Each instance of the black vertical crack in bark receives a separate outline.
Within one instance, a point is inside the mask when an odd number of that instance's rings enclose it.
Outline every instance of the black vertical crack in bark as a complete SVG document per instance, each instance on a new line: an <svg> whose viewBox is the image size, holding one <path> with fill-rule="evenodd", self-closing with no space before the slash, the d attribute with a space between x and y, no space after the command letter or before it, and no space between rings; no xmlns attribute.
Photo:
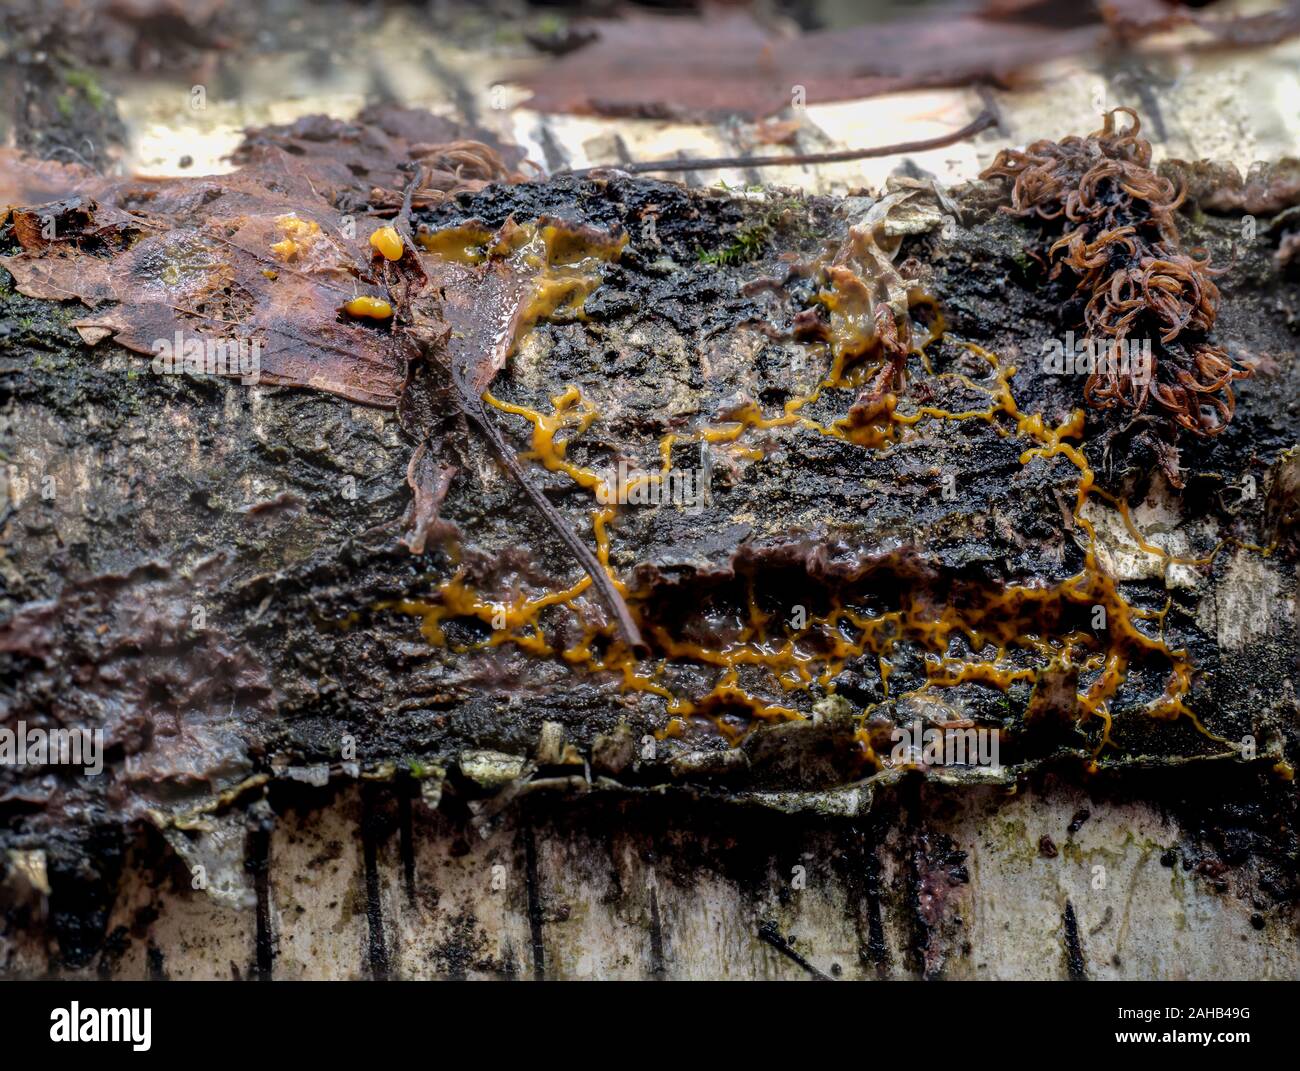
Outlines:
<svg viewBox="0 0 1300 1071"><path fill-rule="evenodd" d="M375 786L365 785L362 789L362 819L361 824L366 892L366 911L369 935L368 950L368 968L372 977L378 980L388 979L390 972L390 962L385 937L379 871L377 857L379 816L375 813L374 802Z"/></svg>
<svg viewBox="0 0 1300 1071"><path fill-rule="evenodd" d="M878 977L885 978L890 962L889 950L884 935L881 900L881 867L875 841L864 852L868 931L867 953L875 966Z"/></svg>
<svg viewBox="0 0 1300 1071"><path fill-rule="evenodd" d="M907 855L906 878L908 911L910 926L909 956L912 968L918 978L928 979L927 958L931 936L929 924L924 915L921 901L922 891L922 873L924 850L918 842L913 844Z"/></svg>
<svg viewBox="0 0 1300 1071"><path fill-rule="evenodd" d="M1072 903L1067 899L1063 916L1067 971L1070 980L1075 981L1088 980L1084 955L1081 943L1077 919Z"/></svg>
<svg viewBox="0 0 1300 1071"><path fill-rule="evenodd" d="M649 889L651 957L651 977L655 980L664 980L667 974L666 967L661 917L656 885L652 884Z"/></svg>
<svg viewBox="0 0 1300 1071"><path fill-rule="evenodd" d="M274 947L271 919L269 877L271 836L275 818L264 804L251 812L247 831L245 868L253 875L256 904L256 962L253 973L258 980L269 981L273 977Z"/></svg>
<svg viewBox="0 0 1300 1071"><path fill-rule="evenodd" d="M878 825L875 821L862 824L854 823L850 826L848 853L852 861L847 878L848 888L852 901L859 938L859 957L861 964L872 967L878 979L886 977L890 963L889 949L884 936L881 888L881 867L878 851ZM865 922L866 933L864 941L862 931Z"/></svg>
<svg viewBox="0 0 1300 1071"><path fill-rule="evenodd" d="M410 776L404 776L397 781L399 820L399 836L400 852L403 868L405 894L408 905L414 906L416 898L415 881L415 858L411 796L416 787Z"/></svg>
<svg viewBox="0 0 1300 1071"><path fill-rule="evenodd" d="M543 920L535 838L530 815L525 812L522 816L522 834L525 856L525 875L534 975L536 981L545 981L545 957L542 932Z"/></svg>
<svg viewBox="0 0 1300 1071"><path fill-rule="evenodd" d="M931 925L923 903L925 870L927 863L923 829L918 827L915 815L924 813L921 807L920 782L919 778L909 778L900 788L899 821L904 833L906 865L904 869L909 938L906 956L910 968L917 978L928 980L933 977L928 967L928 954L932 939Z"/></svg>

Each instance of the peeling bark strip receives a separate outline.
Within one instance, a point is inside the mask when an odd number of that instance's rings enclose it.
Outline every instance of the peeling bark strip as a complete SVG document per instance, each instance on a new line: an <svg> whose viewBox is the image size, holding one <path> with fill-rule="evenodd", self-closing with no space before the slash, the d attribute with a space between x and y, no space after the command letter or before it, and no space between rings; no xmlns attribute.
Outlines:
<svg viewBox="0 0 1300 1071"><path fill-rule="evenodd" d="M440 534L451 527L440 521L439 512L457 470L453 466L437 464L431 452L427 438L416 447L411 457L407 472L407 482L413 495L405 522L408 533L403 540L412 554L424 554L429 537Z"/></svg>

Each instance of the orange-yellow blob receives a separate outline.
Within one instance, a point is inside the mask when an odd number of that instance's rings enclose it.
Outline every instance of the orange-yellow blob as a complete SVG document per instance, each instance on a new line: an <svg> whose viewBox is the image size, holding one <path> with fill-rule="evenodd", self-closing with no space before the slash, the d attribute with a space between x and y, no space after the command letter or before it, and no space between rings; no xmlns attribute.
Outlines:
<svg viewBox="0 0 1300 1071"><path fill-rule="evenodd" d="M369 296L359 296L348 301L344 306L344 310L351 316L383 320L391 318L393 311L389 301Z"/></svg>
<svg viewBox="0 0 1300 1071"><path fill-rule="evenodd" d="M284 238L270 246L271 250L285 260L294 259L307 250L320 235L319 225L313 221L300 219L292 212L276 218L276 226Z"/></svg>
<svg viewBox="0 0 1300 1071"><path fill-rule="evenodd" d="M403 241L394 227L390 226L384 226L373 232L370 237L370 245L379 252L389 261L399 260L403 254L404 248Z"/></svg>

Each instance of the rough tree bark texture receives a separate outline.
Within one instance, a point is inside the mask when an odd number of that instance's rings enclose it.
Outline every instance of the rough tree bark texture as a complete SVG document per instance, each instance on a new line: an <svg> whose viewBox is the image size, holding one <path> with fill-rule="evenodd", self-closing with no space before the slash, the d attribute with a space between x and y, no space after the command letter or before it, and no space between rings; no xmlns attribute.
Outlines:
<svg viewBox="0 0 1300 1071"><path fill-rule="evenodd" d="M6 292L6 442L13 463L5 533L7 700L13 716L89 719L109 730L110 784L47 775L9 778L7 969L199 976L473 975L1102 977L1287 975L1296 971L1294 793L1270 768L1294 749L1294 564L1229 546L1204 569L1172 567L1166 629L1213 669L1198 676L1193 705L1221 737L1256 736L1259 758L1250 764L1182 724L1130 716L1123 751L1088 776L1082 742L1025 735L999 785L858 776L843 767L834 713L756 733L739 751L704 733L641 753L641 738L663 725L663 701L505 645L460 655L425 643L415 619L383 606L428 592L456 569L444 550L416 558L401 544L411 446L391 414L316 395L148 373L147 362L104 343L88 350L66 324L76 311ZM1059 459L1021 467L1021 444L984 421L935 421L918 440L876 452L797 427L771 429L776 444L760 462L715 468L714 498L701 516L670 505L626 512L610 560L649 590L660 622L710 597L742 560L764 595L813 600L838 583L834 560L905 542L940 571L996 584L1057 581L1073 569L1061 528L1079 473ZM843 231L866 202L784 202L760 262L720 266L691 256L771 212L657 183L613 179L490 190L429 220L433 225L556 212L629 229L635 242L586 303L586 319L543 324L525 340L495 394L534 407L576 382L626 454L647 459L673 418L713 420L742 394L772 409L797 392L795 350L755 327L789 314L746 287L786 251ZM1225 491L1255 472L1261 525L1291 420L1296 375L1283 306L1295 290L1273 272L1266 247L1228 255L1227 227L1208 220L1201 236L1230 265L1220 336L1277 360L1277 368L1241 392L1239 416L1223 439L1185 447L1192 515L1131 458L1109 468L1110 486L1136 486L1137 516L1181 551L1213 545ZM1021 227L990 212L979 195L962 206L966 224L948 239L933 230L906 247L945 313L947 331L1008 357L1033 355L1058 328L1049 293L1024 281ZM465 437L443 516L458 526L473 574L487 591L517 576L560 589L579 576L476 439ZM1158 609L1167 594L1159 558L1138 552L1116 518L1095 507L1102 545L1134 603ZM841 694L889 708L874 658L853 660L835 680ZM962 711L1009 726L1030 699L971 686ZM1027 359L1011 383L1025 409L1050 408L1054 385ZM556 503L582 532L590 499L538 467ZM924 680L900 651L890 695ZM717 671L686 666L677 684L700 695ZM945 340L933 354L937 370L969 369ZM935 469L957 473L956 499L937 493ZM183 863L204 865L209 892L194 892ZM959 400L939 374L930 389L956 412ZM657 215L653 247L641 236L646 205ZM1132 702L1159 692L1158 674Z"/></svg>

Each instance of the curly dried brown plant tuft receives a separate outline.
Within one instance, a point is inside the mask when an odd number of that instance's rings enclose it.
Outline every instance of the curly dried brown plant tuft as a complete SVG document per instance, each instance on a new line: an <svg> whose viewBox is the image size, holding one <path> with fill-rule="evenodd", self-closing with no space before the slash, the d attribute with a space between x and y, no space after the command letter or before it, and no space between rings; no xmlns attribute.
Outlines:
<svg viewBox="0 0 1300 1071"><path fill-rule="evenodd" d="M1083 321L1088 338L1108 352L1132 339L1151 339L1152 363L1148 369L1113 360L1101 362L1084 384L1087 404L1100 410L1119 406L1140 413L1152 408L1177 425L1199 436L1216 435L1231 421L1235 405L1231 382L1251 374L1205 338L1216 321L1219 297L1208 259L1197 259L1180 250L1175 214L1185 195L1172 181L1150 170L1151 144L1139 136L1140 122L1132 109L1120 108L1106 114L1103 127L1087 136L1033 142L1024 151L1003 150L981 177L1009 180L1011 201L1002 211L1060 226L1064 232L1046 249L1055 279L1067 268L1077 280L1077 291L1088 298ZM1117 129L1116 114L1128 114L1132 125Z"/></svg>
<svg viewBox="0 0 1300 1071"><path fill-rule="evenodd" d="M525 176L507 166L498 153L488 145L473 140L461 140L445 144L417 145L411 148L411 157L425 166L424 182L417 196L434 202L460 192L477 192L492 182L521 182Z"/></svg>

